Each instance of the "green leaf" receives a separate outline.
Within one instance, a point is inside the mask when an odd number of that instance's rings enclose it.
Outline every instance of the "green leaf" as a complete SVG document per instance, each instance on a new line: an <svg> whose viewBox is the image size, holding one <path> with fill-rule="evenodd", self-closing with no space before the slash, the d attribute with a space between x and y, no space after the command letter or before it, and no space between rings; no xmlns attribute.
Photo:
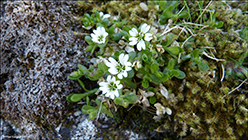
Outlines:
<svg viewBox="0 0 248 140"><path fill-rule="evenodd" d="M97 99L95 100L98 107L102 106L101 105L101 101Z"/></svg>
<svg viewBox="0 0 248 140"><path fill-rule="evenodd" d="M103 105L100 111L102 113L106 114L110 117L113 117L113 114Z"/></svg>
<svg viewBox="0 0 248 140"><path fill-rule="evenodd" d="M142 82L142 86L145 88L148 88L149 86L149 81L148 80L143 78Z"/></svg>
<svg viewBox="0 0 248 140"><path fill-rule="evenodd" d="M94 42L93 42L91 37L89 36L85 36L85 41L90 45L94 45Z"/></svg>
<svg viewBox="0 0 248 140"><path fill-rule="evenodd" d="M198 67L203 71L207 71L209 68L209 67L206 63L202 62L199 64L198 63Z"/></svg>
<svg viewBox="0 0 248 140"><path fill-rule="evenodd" d="M179 18L187 18L189 16L188 12L184 11L183 11L179 14Z"/></svg>
<svg viewBox="0 0 248 140"><path fill-rule="evenodd" d="M164 11L162 14L163 18L165 18L165 20L171 18L172 14L172 13L168 11Z"/></svg>
<svg viewBox="0 0 248 140"><path fill-rule="evenodd" d="M128 73L128 77L126 78L132 78L134 75L134 70L132 69L127 72Z"/></svg>
<svg viewBox="0 0 248 140"><path fill-rule="evenodd" d="M68 77L70 80L75 80L81 77L83 75L78 75L80 74L76 71L72 72L69 76L68 74Z"/></svg>
<svg viewBox="0 0 248 140"><path fill-rule="evenodd" d="M166 45L165 44L164 49L172 43L177 37L175 34L170 33L166 36L167 40Z"/></svg>
<svg viewBox="0 0 248 140"><path fill-rule="evenodd" d="M186 75L185 74L183 71L177 69L177 70L179 73L178 77L177 75L176 78L180 79L184 79Z"/></svg>
<svg viewBox="0 0 248 140"><path fill-rule="evenodd" d="M84 66L80 64L77 65L77 66L81 72L83 76L86 72L88 72L88 69Z"/></svg>
<svg viewBox="0 0 248 140"><path fill-rule="evenodd" d="M106 28L107 28L109 21L107 18L104 18L102 21L102 23L105 29Z"/></svg>
<svg viewBox="0 0 248 140"><path fill-rule="evenodd" d="M244 41L245 39L247 43L248 41L248 27L245 27L240 33L240 37L244 39Z"/></svg>
<svg viewBox="0 0 248 140"><path fill-rule="evenodd" d="M161 78L165 75L162 73L163 72L158 71L157 70L154 74L156 77Z"/></svg>
<svg viewBox="0 0 248 140"><path fill-rule="evenodd" d="M120 104L122 103L123 99L123 97L118 97L114 99L114 103L121 105Z"/></svg>
<svg viewBox="0 0 248 140"><path fill-rule="evenodd" d="M142 60L146 62L148 61L148 56L145 54L142 55Z"/></svg>
<svg viewBox="0 0 248 140"><path fill-rule="evenodd" d="M151 72L153 73L158 70L159 66L159 64L158 63L154 61L151 65L150 69L151 67Z"/></svg>
<svg viewBox="0 0 248 140"><path fill-rule="evenodd" d="M117 40L121 39L121 37L122 37L120 33L116 33L112 35L111 38L113 41L119 41Z"/></svg>
<svg viewBox="0 0 248 140"><path fill-rule="evenodd" d="M199 58L195 58L194 60L196 64L200 64L201 63L201 59L198 57Z"/></svg>
<svg viewBox="0 0 248 140"><path fill-rule="evenodd" d="M173 69L176 63L176 60L174 59L170 59L169 63L168 64L167 69L171 70L172 69Z"/></svg>
<svg viewBox="0 0 248 140"><path fill-rule="evenodd" d="M81 100L81 99L87 95L88 94L73 94L70 96L70 100L73 102L77 102Z"/></svg>
<svg viewBox="0 0 248 140"><path fill-rule="evenodd" d="M87 13L83 15L87 18L87 19L91 21L91 16Z"/></svg>
<svg viewBox="0 0 248 140"><path fill-rule="evenodd" d="M129 105L129 101L124 99L121 105L125 108L127 108Z"/></svg>
<svg viewBox="0 0 248 140"><path fill-rule="evenodd" d="M126 20L122 20L121 23L122 26L128 23L127 22Z"/></svg>
<svg viewBox="0 0 248 140"><path fill-rule="evenodd" d="M86 96L86 101L87 105L90 105L90 100L89 96Z"/></svg>
<svg viewBox="0 0 248 140"><path fill-rule="evenodd" d="M100 16L99 12L97 10L95 13L96 18L99 20L101 19Z"/></svg>
<svg viewBox="0 0 248 140"><path fill-rule="evenodd" d="M152 104L154 104L156 102L156 98L157 97L153 96L149 98L149 102Z"/></svg>
<svg viewBox="0 0 248 140"><path fill-rule="evenodd" d="M150 79L152 80L150 80L152 83L159 84L161 83L161 81L158 77L154 76L156 75L148 74Z"/></svg>
<svg viewBox="0 0 248 140"><path fill-rule="evenodd" d="M93 49L93 52L96 45L95 43L93 46L89 45L85 48L85 51L88 52L92 52Z"/></svg>
<svg viewBox="0 0 248 140"><path fill-rule="evenodd" d="M88 114L88 110L96 110L96 108L89 105L85 105L82 107L82 111L84 114Z"/></svg>
<svg viewBox="0 0 248 140"><path fill-rule="evenodd" d="M124 36L127 41L129 37L129 35L127 31L120 31L121 36Z"/></svg>
<svg viewBox="0 0 248 140"><path fill-rule="evenodd" d="M191 54L187 54L187 55L182 56L182 60L184 61L191 58Z"/></svg>
<svg viewBox="0 0 248 140"><path fill-rule="evenodd" d="M79 79L78 80L78 81L81 86L85 91L90 91L86 89L83 82Z"/></svg>
<svg viewBox="0 0 248 140"><path fill-rule="evenodd" d="M200 49L195 49L192 53L193 57L195 58L199 57L200 51Z"/></svg>
<svg viewBox="0 0 248 140"><path fill-rule="evenodd" d="M179 76L179 72L176 70L171 70L170 73L171 77L175 76L175 77Z"/></svg>
<svg viewBox="0 0 248 140"><path fill-rule="evenodd" d="M113 34L114 32L114 25L110 26L112 27L106 29L106 30L109 34Z"/></svg>
<svg viewBox="0 0 248 140"><path fill-rule="evenodd" d="M133 51L128 54L129 56L129 61L133 61L136 56L136 53Z"/></svg>
<svg viewBox="0 0 248 140"><path fill-rule="evenodd" d="M129 26L124 26L123 29L123 31L127 32L127 35L130 29L131 31L131 27Z"/></svg>
<svg viewBox="0 0 248 140"><path fill-rule="evenodd" d="M94 111L89 114L89 119L87 120L91 120L95 118L96 118L97 114L97 111Z"/></svg>
<svg viewBox="0 0 248 140"><path fill-rule="evenodd" d="M125 83L131 88L134 89L136 88L136 84L132 81L132 78L124 78L123 81Z"/></svg>
<svg viewBox="0 0 248 140"><path fill-rule="evenodd" d="M218 22L216 25L215 23L215 27L220 28L223 26L224 22L222 21Z"/></svg>
<svg viewBox="0 0 248 140"><path fill-rule="evenodd" d="M138 97L134 94L129 94L131 95L127 95L123 98L127 100L129 100L127 101L131 104L136 102L137 98Z"/></svg>
<svg viewBox="0 0 248 140"><path fill-rule="evenodd" d="M172 47L169 47L165 49L166 51L175 55L177 55L181 52L180 51L179 47L175 46L170 46Z"/></svg>
<svg viewBox="0 0 248 140"><path fill-rule="evenodd" d="M70 100L72 99L70 99L73 94L71 94L67 96L66 99L68 102L74 102Z"/></svg>
<svg viewBox="0 0 248 140"><path fill-rule="evenodd" d="M108 69L108 67L104 64L106 63L101 62L99 63L98 64L98 69L103 71L107 71Z"/></svg>
<svg viewBox="0 0 248 140"><path fill-rule="evenodd" d="M159 79L164 82L168 80L169 80L169 76L166 72L162 78Z"/></svg>

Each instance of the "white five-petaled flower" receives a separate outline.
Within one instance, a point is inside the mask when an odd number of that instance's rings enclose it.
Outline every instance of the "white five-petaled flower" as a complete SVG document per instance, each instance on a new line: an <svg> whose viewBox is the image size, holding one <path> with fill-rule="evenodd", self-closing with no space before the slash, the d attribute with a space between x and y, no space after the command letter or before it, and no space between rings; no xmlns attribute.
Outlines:
<svg viewBox="0 0 248 140"><path fill-rule="evenodd" d="M119 83L121 82L115 79L117 78L113 77L111 78L110 74L107 78L107 82L101 82L99 83L100 87L99 89L100 89L105 96L110 98L113 99L116 97L119 97L119 94L118 89L120 89L124 86L123 85Z"/></svg>
<svg viewBox="0 0 248 140"><path fill-rule="evenodd" d="M102 19L103 21L103 19L111 17L110 16L110 14L103 14L103 12L100 12L99 14Z"/></svg>
<svg viewBox="0 0 248 140"><path fill-rule="evenodd" d="M105 43L106 39L106 38L108 35L108 33L106 32L104 27L97 27L97 29L92 31L95 33L91 33L92 41L96 43L101 44Z"/></svg>
<svg viewBox="0 0 248 140"><path fill-rule="evenodd" d="M145 41L150 41L152 38L152 34L150 33L146 33L149 31L150 27L150 25L147 25L145 22L141 27L140 33L139 34L136 28L132 28L129 32L129 33L132 37L129 38L129 42L130 40L129 44L132 45L132 46L137 44L137 48L140 52L141 50L142 49L146 49L145 45Z"/></svg>
<svg viewBox="0 0 248 140"><path fill-rule="evenodd" d="M114 59L111 57L107 60L110 60L105 62L105 63L109 68L108 70L111 74L116 75L117 73L117 77L120 79L121 79L124 77L122 76L127 77L128 73L127 75L127 71L130 71L132 69L131 66L132 65L129 61L128 63L129 56L126 54L125 56L123 53L119 55L119 63Z"/></svg>

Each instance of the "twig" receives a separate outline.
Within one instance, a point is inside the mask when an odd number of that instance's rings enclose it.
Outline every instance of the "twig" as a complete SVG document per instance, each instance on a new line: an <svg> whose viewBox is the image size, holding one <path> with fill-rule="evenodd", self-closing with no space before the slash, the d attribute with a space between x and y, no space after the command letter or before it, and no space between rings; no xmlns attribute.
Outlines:
<svg viewBox="0 0 248 140"><path fill-rule="evenodd" d="M235 91L236 90L244 84L247 80L246 78L240 85L228 93L228 95Z"/></svg>
<svg viewBox="0 0 248 140"><path fill-rule="evenodd" d="M177 17L182 11L183 9L184 11L185 5L177 14Z"/></svg>
<svg viewBox="0 0 248 140"><path fill-rule="evenodd" d="M208 55L204 50L202 53L202 54L209 58L214 60L218 62L221 61L226 61L223 59L218 59Z"/></svg>
<svg viewBox="0 0 248 140"><path fill-rule="evenodd" d="M225 69L223 64L221 64L222 69L222 73L221 82L224 80L225 73Z"/></svg>
<svg viewBox="0 0 248 140"><path fill-rule="evenodd" d="M191 37L192 37L192 35L186 39L181 46L182 49L184 45ZM178 58L178 63L182 62L180 61L181 59L180 60L181 54L180 52Z"/></svg>
<svg viewBox="0 0 248 140"><path fill-rule="evenodd" d="M212 3L212 0L211 0L207 6L205 8L201 14L197 19L195 22L197 22L199 19L203 14L211 3Z"/></svg>

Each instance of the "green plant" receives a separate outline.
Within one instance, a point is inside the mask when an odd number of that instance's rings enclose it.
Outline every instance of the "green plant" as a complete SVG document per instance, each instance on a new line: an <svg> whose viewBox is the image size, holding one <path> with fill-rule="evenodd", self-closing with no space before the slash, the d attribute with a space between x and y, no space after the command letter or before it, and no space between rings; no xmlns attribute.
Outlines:
<svg viewBox="0 0 248 140"><path fill-rule="evenodd" d="M238 35L233 29L236 22L229 20L223 20L223 15L227 15L231 11L223 10L226 5L221 3L213 4L214 3L203 1L196 1L196 4L186 1L150 1L146 9L138 3L126 4L122 2L109 2L108 8L103 6L98 8L108 10L111 14L116 13L115 7L120 8L120 18L109 17L108 24L93 18L98 14L87 15L89 22L94 21L91 25L93 30L90 36L86 36L85 39L88 44L85 51L90 52L94 63L87 68L78 64L78 70L67 76L73 80L77 80L86 92L82 94L72 94L67 97L67 101L76 102L82 100L86 100L86 105L84 105L82 111L90 115L89 119L96 118L99 113L104 113L111 117L114 110L121 106L129 110L135 105L140 106L154 115L153 119L162 125L155 130L163 131L172 131L177 133L178 137L186 136L188 131L190 134L189 138L217 139L218 138L241 138L247 128L247 122L246 124L248 103L243 93L237 92L230 94L237 89L232 86L237 86L239 82L238 80L247 78L247 52L246 27ZM84 83L79 79L83 76L91 80L98 82L99 88L91 90L86 90ZM143 14L153 19L160 19L153 25L150 20L143 18ZM235 64L225 60L230 57L237 61ZM239 129L234 130L235 126ZM237 43L242 42L240 46ZM240 51L236 48L242 48ZM127 17L131 14L131 18ZM245 84L244 80L241 84ZM86 24L85 27L90 25Z"/></svg>

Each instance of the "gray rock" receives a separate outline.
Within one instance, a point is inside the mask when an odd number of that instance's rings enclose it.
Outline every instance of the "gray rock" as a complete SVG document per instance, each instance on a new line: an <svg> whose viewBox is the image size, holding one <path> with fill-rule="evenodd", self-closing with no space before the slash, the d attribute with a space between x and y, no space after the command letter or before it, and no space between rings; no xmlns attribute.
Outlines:
<svg viewBox="0 0 248 140"><path fill-rule="evenodd" d="M57 135L54 130L65 120L70 113L70 105L66 100L66 96L72 93L82 92L82 90L76 82L68 79L67 77L72 71L76 70L77 64L85 64L87 55L84 51L84 41L79 38L74 36L73 31L79 31L77 24L70 9L77 6L77 2L60 2L30 1L16 1L12 2L4 2L5 9L4 13L0 20L1 25L1 49L0 54L1 58L1 68L0 72L1 80L1 92L0 96L1 104L1 115L7 120L11 120L11 123L19 128L24 133L35 138L41 137L50 139Z"/></svg>

